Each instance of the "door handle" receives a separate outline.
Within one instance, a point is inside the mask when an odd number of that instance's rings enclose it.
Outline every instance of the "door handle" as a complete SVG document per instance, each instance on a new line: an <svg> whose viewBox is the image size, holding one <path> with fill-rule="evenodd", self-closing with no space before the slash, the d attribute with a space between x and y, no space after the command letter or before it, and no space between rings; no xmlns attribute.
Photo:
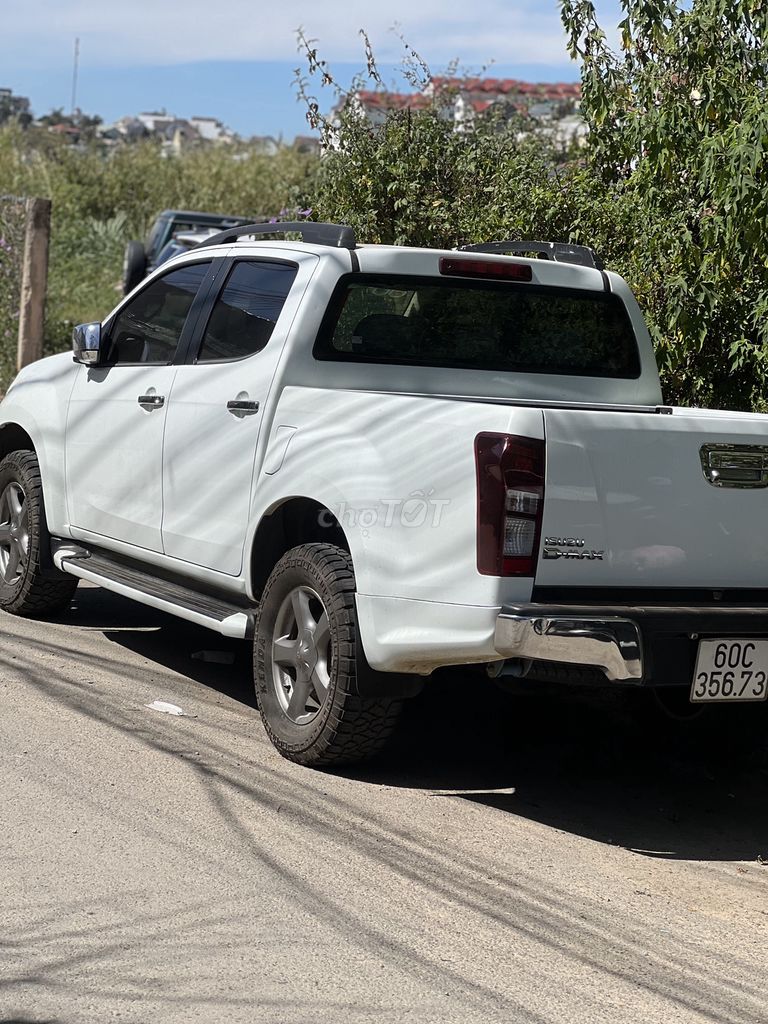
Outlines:
<svg viewBox="0 0 768 1024"><path fill-rule="evenodd" d="M154 394L147 394L138 396L138 404L144 407L152 408L163 407L165 400L165 396Z"/></svg>
<svg viewBox="0 0 768 1024"><path fill-rule="evenodd" d="M259 410L259 402L255 401L241 400L231 400L227 402L227 410L233 413L239 413L247 415L256 414Z"/></svg>

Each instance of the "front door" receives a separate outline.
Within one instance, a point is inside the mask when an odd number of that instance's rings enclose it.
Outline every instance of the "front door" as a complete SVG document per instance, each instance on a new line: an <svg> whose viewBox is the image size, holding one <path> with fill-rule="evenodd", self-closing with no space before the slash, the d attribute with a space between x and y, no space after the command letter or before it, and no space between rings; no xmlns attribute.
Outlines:
<svg viewBox="0 0 768 1024"><path fill-rule="evenodd" d="M156 278L120 309L104 329L106 364L95 368L80 366L69 402L66 429L66 483L69 515L74 536L90 540L110 539L154 551L161 551L162 485L162 449L168 399L177 367L172 363L191 323L194 300L211 267L211 260L189 264Z"/></svg>

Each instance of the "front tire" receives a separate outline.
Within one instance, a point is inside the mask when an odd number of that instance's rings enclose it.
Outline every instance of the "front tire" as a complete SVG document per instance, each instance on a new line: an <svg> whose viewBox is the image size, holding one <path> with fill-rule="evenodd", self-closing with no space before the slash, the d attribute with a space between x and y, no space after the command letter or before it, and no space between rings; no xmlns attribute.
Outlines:
<svg viewBox="0 0 768 1024"><path fill-rule="evenodd" d="M19 450L9 454L0 463L0 608L13 614L28 616L38 616L62 609L69 605L77 585L77 579L56 570L44 574L41 568L41 555L50 541L45 518L41 477L38 461L34 452Z"/></svg>
<svg viewBox="0 0 768 1024"><path fill-rule="evenodd" d="M389 698L362 698L357 696L356 671L359 644L355 603L355 579L350 554L331 544L314 543L295 547L280 559L268 580L259 606L254 645L254 671L257 701L266 732L275 747L285 758L306 766L334 766L363 760L379 752L395 729L403 702Z"/></svg>

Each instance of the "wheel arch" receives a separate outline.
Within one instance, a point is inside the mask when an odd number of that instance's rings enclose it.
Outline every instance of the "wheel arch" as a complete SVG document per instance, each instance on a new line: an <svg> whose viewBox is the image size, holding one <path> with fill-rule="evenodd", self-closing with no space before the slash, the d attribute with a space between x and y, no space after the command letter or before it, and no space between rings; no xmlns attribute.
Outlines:
<svg viewBox="0 0 768 1024"><path fill-rule="evenodd" d="M15 422L0 423L0 462L13 452L28 452L35 457L39 471L41 462L40 452L32 437L25 429ZM38 555L38 566L42 577L48 579L59 580L62 574L56 568L53 561L50 543L50 524L48 520L48 503L44 476L40 472L40 488L42 492L42 497L44 517L41 525L42 535L40 549Z"/></svg>
<svg viewBox="0 0 768 1024"><path fill-rule="evenodd" d="M0 423L0 460L13 451L20 450L29 450L38 454L36 445L29 433L22 427L18 424L14 422Z"/></svg>
<svg viewBox="0 0 768 1024"><path fill-rule="evenodd" d="M14 416L0 423L0 461L13 451L21 450L33 452L40 466L45 510L48 529L53 536L61 536L66 528L67 521L64 494L63 452L60 447L61 441L51 449L45 441L45 435L32 415L18 416Z"/></svg>
<svg viewBox="0 0 768 1024"><path fill-rule="evenodd" d="M336 515L320 501L302 496L292 496L282 500L263 515L252 538L250 552L248 590L254 601L259 599L270 573L281 557L290 549L303 543L320 542L333 544L351 553L349 541Z"/></svg>
<svg viewBox="0 0 768 1024"><path fill-rule="evenodd" d="M342 525L336 515L322 502L312 498L293 496L284 499L277 503L262 516L251 542L248 591L253 600L260 601L266 583L274 567L286 552L300 545L315 542L334 544L348 553L354 566L354 553ZM424 680L411 674L377 672L370 668L364 653L366 638L361 628L359 654L357 668L357 693L364 697L402 699L412 697L420 692L424 684Z"/></svg>

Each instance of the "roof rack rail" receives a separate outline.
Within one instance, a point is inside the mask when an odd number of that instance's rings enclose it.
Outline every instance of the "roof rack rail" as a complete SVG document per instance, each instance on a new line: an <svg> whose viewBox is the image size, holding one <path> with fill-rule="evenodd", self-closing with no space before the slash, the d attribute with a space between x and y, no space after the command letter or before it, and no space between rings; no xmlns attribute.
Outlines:
<svg viewBox="0 0 768 1024"><path fill-rule="evenodd" d="M234 242L242 237L252 235L268 235L292 233L301 233L301 241L340 248L356 249L356 240L353 228L347 225L340 225L328 223L303 221L301 222L264 222L239 225L222 231L199 243L197 247L209 246Z"/></svg>
<svg viewBox="0 0 768 1024"><path fill-rule="evenodd" d="M550 260L589 267L602 271L605 265L593 248L585 246L558 242L511 239L509 240L459 246L460 251L515 254L536 253Z"/></svg>

